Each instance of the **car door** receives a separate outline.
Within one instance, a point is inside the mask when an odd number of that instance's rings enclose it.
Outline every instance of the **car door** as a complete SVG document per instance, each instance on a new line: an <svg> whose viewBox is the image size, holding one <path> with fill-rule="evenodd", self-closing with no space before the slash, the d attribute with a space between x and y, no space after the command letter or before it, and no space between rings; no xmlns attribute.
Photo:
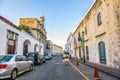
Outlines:
<svg viewBox="0 0 120 80"><path fill-rule="evenodd" d="M22 60L22 56L21 55L17 55L15 59L17 68L18 68L18 73L20 73L24 71L24 65Z"/></svg>
<svg viewBox="0 0 120 80"><path fill-rule="evenodd" d="M22 56L22 60L24 65L23 66L24 70L28 70L30 66L30 65L29 61L27 61L25 56Z"/></svg>

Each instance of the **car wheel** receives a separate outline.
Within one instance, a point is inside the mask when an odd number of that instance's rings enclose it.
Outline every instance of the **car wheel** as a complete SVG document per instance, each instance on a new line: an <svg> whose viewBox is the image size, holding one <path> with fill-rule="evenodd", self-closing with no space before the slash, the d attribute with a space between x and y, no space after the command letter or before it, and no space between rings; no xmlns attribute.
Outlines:
<svg viewBox="0 0 120 80"><path fill-rule="evenodd" d="M17 71L18 70L14 69L11 74L11 80L15 80L17 76Z"/></svg>
<svg viewBox="0 0 120 80"><path fill-rule="evenodd" d="M30 67L30 71L34 70L33 69L33 65L31 63Z"/></svg>

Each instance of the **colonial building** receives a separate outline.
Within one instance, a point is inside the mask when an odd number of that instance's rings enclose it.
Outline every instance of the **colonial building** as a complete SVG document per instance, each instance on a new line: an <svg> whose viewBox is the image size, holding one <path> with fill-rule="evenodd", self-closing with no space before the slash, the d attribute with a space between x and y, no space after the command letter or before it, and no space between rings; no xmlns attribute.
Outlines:
<svg viewBox="0 0 120 80"><path fill-rule="evenodd" d="M40 42L44 43L44 42L47 38L47 34L46 29L44 23L44 16L41 16L39 21L37 18L20 18L20 25L23 25L29 27L30 31L30 32L36 39L40 40Z"/></svg>
<svg viewBox="0 0 120 80"><path fill-rule="evenodd" d="M62 53L62 50L63 48L55 44L53 46L53 55L60 54Z"/></svg>
<svg viewBox="0 0 120 80"><path fill-rule="evenodd" d="M95 0L93 4L85 16L76 29L73 34L74 54L75 52L77 56L77 57L81 59L85 59L86 60L94 63L98 63L109 67L113 67L118 68L120 69L120 0ZM78 36L82 37L81 38L81 40L78 40Z"/></svg>
<svg viewBox="0 0 120 80"><path fill-rule="evenodd" d="M44 48L44 52L47 53L53 54L53 44L51 40L46 40L45 43Z"/></svg>
<svg viewBox="0 0 120 80"><path fill-rule="evenodd" d="M27 53L32 52L38 52L42 54L44 53L43 50L44 52L44 48L42 47L44 47L42 43L30 34L27 32L19 28L14 24L8 20L1 16L0 17L0 46L1 44L0 49L1 53L0 54L20 54L27 55Z"/></svg>
<svg viewBox="0 0 120 80"><path fill-rule="evenodd" d="M71 32L67 39L65 47L65 51L68 52L69 52L69 55L70 53L73 58L75 56L73 52L73 46L72 41L73 43L72 38L72 34Z"/></svg>

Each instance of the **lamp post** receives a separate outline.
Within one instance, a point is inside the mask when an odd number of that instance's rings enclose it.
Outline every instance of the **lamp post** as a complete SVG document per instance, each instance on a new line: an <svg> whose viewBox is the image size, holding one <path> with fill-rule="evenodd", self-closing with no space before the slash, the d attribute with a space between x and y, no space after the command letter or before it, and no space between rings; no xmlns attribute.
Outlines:
<svg viewBox="0 0 120 80"><path fill-rule="evenodd" d="M85 56L84 45L84 30L82 33L83 41L82 40L82 45L83 57L83 63L87 62L85 60Z"/></svg>

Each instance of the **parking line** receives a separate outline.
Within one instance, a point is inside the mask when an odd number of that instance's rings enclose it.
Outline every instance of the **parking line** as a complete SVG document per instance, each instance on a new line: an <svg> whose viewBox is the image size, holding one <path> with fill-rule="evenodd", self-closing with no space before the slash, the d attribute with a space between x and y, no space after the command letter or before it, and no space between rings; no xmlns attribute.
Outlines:
<svg viewBox="0 0 120 80"><path fill-rule="evenodd" d="M70 63L74 69L78 71L85 79L85 80L89 80L89 78L85 75L78 69L72 64Z"/></svg>

